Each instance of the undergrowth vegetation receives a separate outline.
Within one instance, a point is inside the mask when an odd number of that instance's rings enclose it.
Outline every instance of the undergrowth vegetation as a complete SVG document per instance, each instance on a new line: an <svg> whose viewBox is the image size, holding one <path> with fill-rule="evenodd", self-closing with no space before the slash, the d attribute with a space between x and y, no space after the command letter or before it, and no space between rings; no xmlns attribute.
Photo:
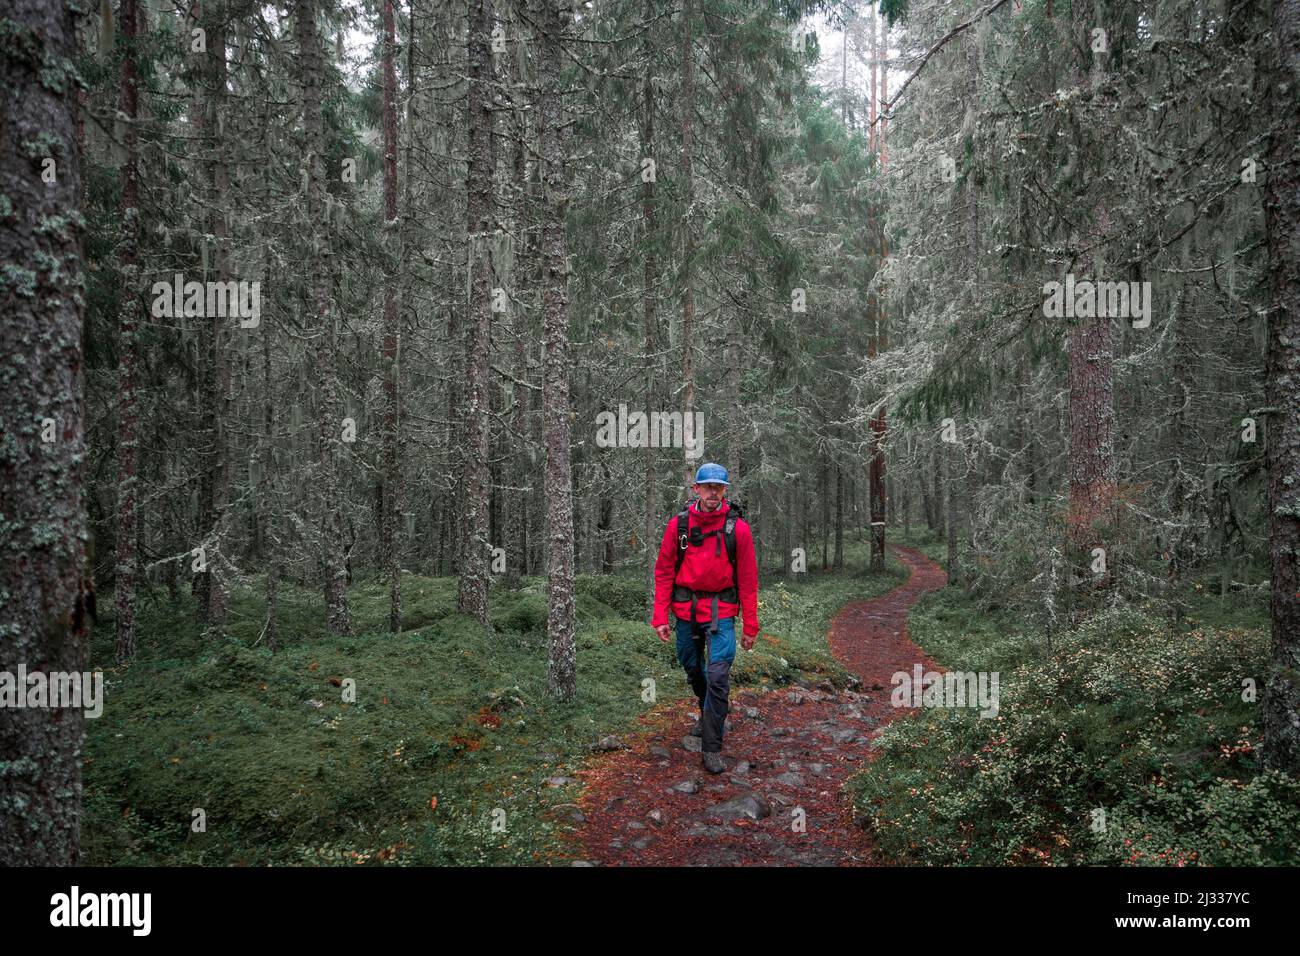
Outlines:
<svg viewBox="0 0 1300 956"><path fill-rule="evenodd" d="M948 670L1000 672L998 716L982 718L974 708L927 708L894 722L878 739L881 755L850 783L858 812L887 855L900 862L940 865L963 864L1245 865L1300 863L1300 784L1288 776L1260 770L1258 696L1262 690L1269 645L1266 610L1255 596L1209 597L1207 584L1192 579L1180 598L1188 612L1176 626L1158 604L1113 608L1048 641L1011 609L989 614L974 596L949 588L923 598L910 615L910 637Z"/></svg>
<svg viewBox="0 0 1300 956"><path fill-rule="evenodd" d="M227 626L206 634L196 623L191 601L168 602L161 591L141 603L139 654L128 667L113 667L113 619L101 619L93 635L92 664L105 670L106 698L103 717L87 722L83 847L91 864L526 864L561 861L576 785L568 780L600 737L627 731L653 704L643 699L646 678L653 679L659 704L686 696L686 686L671 645L660 642L644 621L644 591L639 574L578 578L578 696L570 705L547 698L544 581L526 578L518 590L493 589L490 636L455 611L455 579L406 576L404 632L386 634L387 594L379 580L358 580L350 590L356 636L327 637L318 591L281 583L276 652L265 647L263 582L255 578L233 593ZM810 572L760 589L761 640L751 654L740 650L732 678L736 685L848 679L828 651L825 636L830 617L848 600L883 593L906 578L894 561L883 574L868 574L864 546L852 543L845 574ZM344 702L344 692L355 686L355 702Z"/></svg>

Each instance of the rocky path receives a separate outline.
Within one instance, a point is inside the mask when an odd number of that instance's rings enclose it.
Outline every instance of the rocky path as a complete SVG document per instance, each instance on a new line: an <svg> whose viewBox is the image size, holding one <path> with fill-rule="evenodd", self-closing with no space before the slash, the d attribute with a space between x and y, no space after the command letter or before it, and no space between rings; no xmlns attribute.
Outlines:
<svg viewBox="0 0 1300 956"><path fill-rule="evenodd" d="M601 865L872 865L872 848L864 831L853 822L849 798L840 791L847 777L872 755L872 741L882 726L906 711L890 707L891 675L920 663L927 669L939 669L907 637L907 613L923 593L942 587L946 579L943 569L914 549L892 548L912 572L907 582L878 598L846 605L833 620L829 641L835 657L862 680L857 691L836 691L829 683L771 691L734 691L723 753L728 770L715 776L702 770L699 754L683 745L698 746L698 739L685 737L695 718L694 700L658 708L641 718L645 729L627 740L628 748L599 754L579 773L586 785L576 816L583 861Z"/></svg>

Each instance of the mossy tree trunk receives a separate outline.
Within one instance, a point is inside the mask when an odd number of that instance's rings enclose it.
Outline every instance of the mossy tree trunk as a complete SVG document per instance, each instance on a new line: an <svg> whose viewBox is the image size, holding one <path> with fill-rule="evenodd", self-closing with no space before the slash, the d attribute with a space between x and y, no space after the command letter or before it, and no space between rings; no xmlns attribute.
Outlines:
<svg viewBox="0 0 1300 956"><path fill-rule="evenodd" d="M62 0L11 0L6 11L7 41L0 48L5 81L0 103L0 192L8 208L0 238L0 338L23 348L5 348L0 363L0 583L0 671L80 672L83 667L87 614L93 612L93 593L85 576L86 519L82 491L84 457L82 344L83 286L79 217L80 159L76 144L75 14ZM74 708L29 707L0 709L0 866L76 864L80 850L82 712Z"/></svg>

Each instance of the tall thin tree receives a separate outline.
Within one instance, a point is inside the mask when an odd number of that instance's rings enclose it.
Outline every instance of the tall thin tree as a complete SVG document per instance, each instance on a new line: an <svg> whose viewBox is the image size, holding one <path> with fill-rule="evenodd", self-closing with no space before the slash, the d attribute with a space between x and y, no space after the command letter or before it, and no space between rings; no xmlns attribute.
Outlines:
<svg viewBox="0 0 1300 956"><path fill-rule="evenodd" d="M346 634L352 631L347 595L347 573L344 557L338 477L338 452L343 428L338 391L336 316L331 294L331 279L327 263L326 236L322 230L324 200L323 167L324 134L321 95L324 67L316 21L317 0L299 0L295 12L295 30L303 95L303 116L306 175L306 214L309 225L309 244L307 255L309 304L315 341L314 360L319 400L317 427L319 477L316 486L315 502L321 531L320 547L327 626L332 634Z"/></svg>
<svg viewBox="0 0 1300 956"><path fill-rule="evenodd" d="M568 253L565 224L568 201L561 75L564 27L571 10L567 0L537 0L541 7L538 18L541 48L538 65L538 89L543 191L542 219L543 303L543 412L546 451L545 494L547 509L548 639L549 643L548 684L550 694L560 700L570 700L576 695L576 669L573 520L569 379Z"/></svg>
<svg viewBox="0 0 1300 956"><path fill-rule="evenodd" d="M384 0L382 65L383 83L382 119L384 152L383 168L385 233L390 241L385 260L387 264L384 289L382 358L385 400L382 468L383 472L380 557L386 566L390 580L390 632L400 632L402 619L401 564L396 540L398 519L402 512L402 469L400 453L400 350L401 332L398 313L397 265L401 260L402 251L391 246L401 245L398 217L397 175L398 126L397 122L395 53L396 41L393 0Z"/></svg>
<svg viewBox="0 0 1300 956"><path fill-rule="evenodd" d="M123 120L122 143L125 158L121 172L121 230L119 252L120 286L116 303L118 312L118 391L116 568L114 586L116 610L116 655L119 663L135 656L135 623L136 577L139 562L137 530L138 404L137 394L139 297L137 260L140 228L137 118L138 114L138 76L135 43L138 13L137 0L123 0L121 11L122 60L119 99Z"/></svg>
<svg viewBox="0 0 1300 956"><path fill-rule="evenodd" d="M683 205L685 248L681 265L683 286L681 344L682 353L681 370L683 381L683 435L693 443L695 384L693 361L694 315L694 280L695 232L692 224L694 195L692 161L693 122L695 107L694 86L693 7L692 0L685 0L682 10L681 114ZM685 461L684 483L688 488L693 481L692 452L688 446Z"/></svg>
<svg viewBox="0 0 1300 956"><path fill-rule="evenodd" d="M458 590L458 609L488 626L489 497L491 484L488 464L491 411L488 380L492 298L496 293L491 284L491 253L495 224L491 147L492 117L491 87L493 70L490 45L493 22L493 0L470 0L470 20L467 34L468 78L466 102L466 126L468 133L466 196L466 242L469 296L465 362L462 490L462 530Z"/></svg>

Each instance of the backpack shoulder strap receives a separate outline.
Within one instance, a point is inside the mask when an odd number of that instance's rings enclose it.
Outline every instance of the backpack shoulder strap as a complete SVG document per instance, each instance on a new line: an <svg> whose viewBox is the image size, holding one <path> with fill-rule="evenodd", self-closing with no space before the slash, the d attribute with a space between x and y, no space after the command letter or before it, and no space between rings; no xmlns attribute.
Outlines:
<svg viewBox="0 0 1300 956"><path fill-rule="evenodd" d="M729 561L731 565L733 574L733 586L738 587L737 548L735 530L737 522L743 518L743 512L737 504L730 503L727 517L724 526L724 540Z"/></svg>
<svg viewBox="0 0 1300 956"><path fill-rule="evenodd" d="M729 515L724 525L724 540L728 558L733 572L733 585L738 586L737 563L737 550L735 528L738 518Z"/></svg>

